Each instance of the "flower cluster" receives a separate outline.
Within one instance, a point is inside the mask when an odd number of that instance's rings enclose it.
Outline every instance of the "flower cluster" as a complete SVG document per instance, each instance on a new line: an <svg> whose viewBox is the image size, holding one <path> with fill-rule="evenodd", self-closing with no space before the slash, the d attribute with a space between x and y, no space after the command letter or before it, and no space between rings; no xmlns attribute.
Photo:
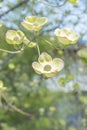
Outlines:
<svg viewBox="0 0 87 130"><path fill-rule="evenodd" d="M42 75L46 78L50 78L54 76L60 71L63 69L64 65L64 61L62 59L58 58L56 58L52 59L52 58L48 53L44 52L43 51L40 55L40 50L38 44L34 42L33 42L27 38L23 32L19 30L15 31L17 30L8 30L6 34L6 40L8 44L15 44L19 45L23 43L27 45L31 48L36 46L38 51L39 56L38 61L39 62L33 62L32 65L33 68L36 73ZM60 43L65 45L74 44L76 43L79 37L79 35L75 33L70 29L66 28L61 29L57 28L55 31L55 35L57 36ZM45 17L41 17L41 18L34 16L28 16L30 17L26 17L24 21L21 23L22 25L25 29L37 32L39 32L46 23L47 22L47 18Z"/></svg>

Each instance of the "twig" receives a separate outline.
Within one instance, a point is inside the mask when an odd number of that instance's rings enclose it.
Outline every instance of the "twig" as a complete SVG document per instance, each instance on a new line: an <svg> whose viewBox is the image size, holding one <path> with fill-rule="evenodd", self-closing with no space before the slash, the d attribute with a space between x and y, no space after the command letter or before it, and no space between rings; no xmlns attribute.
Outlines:
<svg viewBox="0 0 87 130"><path fill-rule="evenodd" d="M60 7L64 5L67 1L68 0L66 0L61 4L54 4L56 5L52 4L49 4L48 2L40 0L38 0L38 1L47 6L56 7Z"/></svg>
<svg viewBox="0 0 87 130"><path fill-rule="evenodd" d="M16 54L11 54L0 64L0 68L1 70L3 66L7 63L9 62L7 61L10 61L15 55Z"/></svg>
<svg viewBox="0 0 87 130"><path fill-rule="evenodd" d="M0 18L9 13L9 12L14 10L24 4L28 2L30 0L23 0L23 1L19 3L5 12L0 15Z"/></svg>
<svg viewBox="0 0 87 130"><path fill-rule="evenodd" d="M2 51L13 54L22 52L23 50L23 49L15 51L11 51L3 49L0 48L0 51Z"/></svg>
<svg viewBox="0 0 87 130"><path fill-rule="evenodd" d="M30 117L32 115L29 113L25 112L13 105L12 105L10 101L8 101L7 97L5 97L2 93L1 96L7 104L7 105L17 112L23 115Z"/></svg>

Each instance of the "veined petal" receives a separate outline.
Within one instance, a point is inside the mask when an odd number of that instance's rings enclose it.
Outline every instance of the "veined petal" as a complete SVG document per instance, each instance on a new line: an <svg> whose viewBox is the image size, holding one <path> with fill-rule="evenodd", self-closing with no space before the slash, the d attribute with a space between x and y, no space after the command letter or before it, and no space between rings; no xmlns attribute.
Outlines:
<svg viewBox="0 0 87 130"><path fill-rule="evenodd" d="M79 34L75 34L74 39L77 40L79 39L80 35Z"/></svg>
<svg viewBox="0 0 87 130"><path fill-rule="evenodd" d="M61 42L61 43L66 45L71 44L75 44L77 41L79 37L79 35L73 32L73 30L68 28L58 29L58 27L55 31L55 34L58 38L59 42Z"/></svg>
<svg viewBox="0 0 87 130"><path fill-rule="evenodd" d="M59 36L60 34L60 29L57 28L54 33L55 33L56 36Z"/></svg>
<svg viewBox="0 0 87 130"><path fill-rule="evenodd" d="M19 30L18 31L12 30L8 30L6 34L6 40L8 43L9 44L21 44L24 36L23 37L23 33Z"/></svg>
<svg viewBox="0 0 87 130"><path fill-rule="evenodd" d="M59 42L60 42L65 45L71 44L70 43L71 41L65 37L58 37Z"/></svg>
<svg viewBox="0 0 87 130"><path fill-rule="evenodd" d="M17 34L22 38L24 38L24 36L25 36L23 32L19 30L17 30Z"/></svg>
<svg viewBox="0 0 87 130"><path fill-rule="evenodd" d="M87 59L87 48L86 48L79 50L77 53L77 54L79 57Z"/></svg>
<svg viewBox="0 0 87 130"><path fill-rule="evenodd" d="M33 68L37 74L41 74L43 69L41 65L37 62L33 62L32 65Z"/></svg>
<svg viewBox="0 0 87 130"><path fill-rule="evenodd" d="M61 71L63 69L64 65L64 61L62 59L58 58L54 58L52 63L53 65L53 69L56 70L57 70L57 72Z"/></svg>
<svg viewBox="0 0 87 130"><path fill-rule="evenodd" d="M53 72L47 72L43 73L44 76L48 78L50 78L54 76L59 72L55 71Z"/></svg>
<svg viewBox="0 0 87 130"><path fill-rule="evenodd" d="M37 19L39 26L40 24L40 26L45 24L47 22L47 18L45 17L41 17L43 18L38 18L38 21Z"/></svg>
<svg viewBox="0 0 87 130"><path fill-rule="evenodd" d="M24 26L27 30L33 30L33 25L31 24L28 23L30 22L24 21L21 23L23 27Z"/></svg>
<svg viewBox="0 0 87 130"><path fill-rule="evenodd" d="M26 17L25 20L28 22L32 23L32 24L36 22L37 21L37 17L35 16L28 16L30 17Z"/></svg>
<svg viewBox="0 0 87 130"><path fill-rule="evenodd" d="M48 62L52 62L52 57L48 54L45 52L44 52L39 56L38 60L40 64L44 64L46 62L47 63Z"/></svg>
<svg viewBox="0 0 87 130"><path fill-rule="evenodd" d="M10 39L14 40L13 39L16 35L16 31L14 30L8 30L6 34L6 39L10 38Z"/></svg>

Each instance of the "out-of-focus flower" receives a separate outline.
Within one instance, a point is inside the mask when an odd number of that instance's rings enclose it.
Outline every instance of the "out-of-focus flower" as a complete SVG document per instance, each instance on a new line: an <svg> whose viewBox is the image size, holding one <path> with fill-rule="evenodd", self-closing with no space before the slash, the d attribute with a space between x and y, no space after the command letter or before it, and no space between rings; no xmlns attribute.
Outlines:
<svg viewBox="0 0 87 130"><path fill-rule="evenodd" d="M42 115L45 111L45 109L43 108L39 108L40 115L41 113Z"/></svg>
<svg viewBox="0 0 87 130"><path fill-rule="evenodd" d="M77 42L78 38L79 40L79 35L73 32L73 30L68 28L60 29L57 28L55 31L55 34L58 38L59 42L60 42L65 45L72 44L78 43Z"/></svg>
<svg viewBox="0 0 87 130"><path fill-rule="evenodd" d="M56 111L56 108L52 106L51 107L50 105L49 110L52 112Z"/></svg>
<svg viewBox="0 0 87 130"><path fill-rule="evenodd" d="M87 48L86 48L79 50L77 53L77 54L79 57L87 59Z"/></svg>
<svg viewBox="0 0 87 130"><path fill-rule="evenodd" d="M2 86L5 85L2 83L4 82L0 80L0 93L5 92L3 91L7 90L7 88Z"/></svg>
<svg viewBox="0 0 87 130"><path fill-rule="evenodd" d="M15 70L15 65L13 63L9 63L8 65L9 69L13 70L14 68Z"/></svg>
<svg viewBox="0 0 87 130"><path fill-rule="evenodd" d="M58 72L62 70L64 66L64 63L62 59L58 58L51 59L53 58L48 54L45 52L44 52L39 56L38 61L39 62L33 62L32 65L33 68L37 74L42 74L44 77L49 78L55 76Z"/></svg>
<svg viewBox="0 0 87 130"><path fill-rule="evenodd" d="M79 1L80 0L67 0L72 4L77 4Z"/></svg>
<svg viewBox="0 0 87 130"><path fill-rule="evenodd" d="M0 23L0 27L2 27L2 25L4 24Z"/></svg>
<svg viewBox="0 0 87 130"><path fill-rule="evenodd" d="M26 44L30 43L29 42L29 41L26 37L22 31L18 30L17 31L15 30L8 30L6 34L6 40L8 44L18 44L18 45L24 42Z"/></svg>
<svg viewBox="0 0 87 130"><path fill-rule="evenodd" d="M39 31L42 27L47 21L47 19L48 18L44 17L39 18L35 16L29 16L25 18L25 19L21 24L28 30L30 30Z"/></svg>

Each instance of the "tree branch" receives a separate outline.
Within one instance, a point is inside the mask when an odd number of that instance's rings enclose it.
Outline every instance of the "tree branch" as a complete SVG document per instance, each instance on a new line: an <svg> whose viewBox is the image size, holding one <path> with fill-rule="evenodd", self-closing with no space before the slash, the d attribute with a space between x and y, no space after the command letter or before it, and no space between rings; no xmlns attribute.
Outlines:
<svg viewBox="0 0 87 130"><path fill-rule="evenodd" d="M38 1L47 6L56 7L60 7L64 5L67 1L68 0L66 0L61 4L56 3L55 5L53 4L49 4L48 2L40 0L38 0Z"/></svg>
<svg viewBox="0 0 87 130"><path fill-rule="evenodd" d="M1 96L5 101L9 107L10 107L17 112L23 115L30 117L32 115L29 113L25 112L13 105L12 105L10 101L8 101L7 97L5 97L2 93Z"/></svg>
<svg viewBox="0 0 87 130"><path fill-rule="evenodd" d="M10 54L0 65L0 69L2 69L5 64L9 62L7 61L10 61L13 57L14 59L15 54Z"/></svg>
<svg viewBox="0 0 87 130"><path fill-rule="evenodd" d="M0 15L0 19L1 18L7 14L11 11L12 11L21 6L29 1L30 0L23 0L23 1L19 3L5 12Z"/></svg>

